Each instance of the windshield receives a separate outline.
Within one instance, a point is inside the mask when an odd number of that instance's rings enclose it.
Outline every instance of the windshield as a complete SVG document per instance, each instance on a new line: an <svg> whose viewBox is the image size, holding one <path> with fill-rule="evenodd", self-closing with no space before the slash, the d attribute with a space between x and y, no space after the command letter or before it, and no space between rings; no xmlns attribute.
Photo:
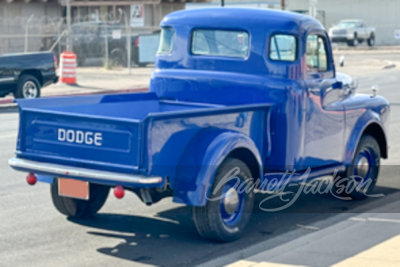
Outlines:
<svg viewBox="0 0 400 267"><path fill-rule="evenodd" d="M342 21L340 22L339 22L337 26L340 27L344 27L349 28L356 27L357 22L353 21Z"/></svg>

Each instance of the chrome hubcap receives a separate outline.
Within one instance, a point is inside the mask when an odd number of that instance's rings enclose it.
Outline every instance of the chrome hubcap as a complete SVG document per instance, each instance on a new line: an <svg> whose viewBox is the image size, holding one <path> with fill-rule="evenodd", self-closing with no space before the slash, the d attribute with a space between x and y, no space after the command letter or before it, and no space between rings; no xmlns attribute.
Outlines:
<svg viewBox="0 0 400 267"><path fill-rule="evenodd" d="M239 195L235 188L231 188L226 192L224 200L224 206L226 213L230 215L234 213L237 209L239 204Z"/></svg>
<svg viewBox="0 0 400 267"><path fill-rule="evenodd" d="M370 166L369 167L369 162L367 158L363 156L358 161L356 165L358 175L364 178L368 173Z"/></svg>
<svg viewBox="0 0 400 267"><path fill-rule="evenodd" d="M24 98L29 99L36 98L38 92L37 87L35 83L31 81L29 81L25 83L23 87L23 94Z"/></svg>

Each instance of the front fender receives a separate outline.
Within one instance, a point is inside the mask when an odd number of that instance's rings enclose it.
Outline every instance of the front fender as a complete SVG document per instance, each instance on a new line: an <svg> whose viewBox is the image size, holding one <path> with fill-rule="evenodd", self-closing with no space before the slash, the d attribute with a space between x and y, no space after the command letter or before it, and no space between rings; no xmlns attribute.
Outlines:
<svg viewBox="0 0 400 267"><path fill-rule="evenodd" d="M351 165L353 160L355 151L360 140L363 134L368 127L372 124L377 123L381 129L384 135L385 140L387 140L384 124L381 117L376 113L371 110L368 110L359 118L354 126L348 141L345 152L344 160L344 164L347 166Z"/></svg>
<svg viewBox="0 0 400 267"><path fill-rule="evenodd" d="M178 167L175 180L173 201L179 203L183 203L194 206L204 206L208 202L206 198L212 185L215 174L221 164L232 151L238 148L244 148L248 150L254 155L259 167L259 177L262 177L262 165L260 153L254 142L247 136L241 133L217 129L206 129L197 135L191 142L182 157Z"/></svg>

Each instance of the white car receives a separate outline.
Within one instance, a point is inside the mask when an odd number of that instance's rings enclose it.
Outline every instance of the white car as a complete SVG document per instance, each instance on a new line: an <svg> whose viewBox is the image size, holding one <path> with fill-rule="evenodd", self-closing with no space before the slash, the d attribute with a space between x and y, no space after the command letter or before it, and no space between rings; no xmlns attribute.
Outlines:
<svg viewBox="0 0 400 267"><path fill-rule="evenodd" d="M353 20L342 20L335 26L329 29L329 35L332 42L346 42L350 46L357 46L360 42L366 41L370 47L375 44L375 28L371 27L367 27L364 21L352 19Z"/></svg>

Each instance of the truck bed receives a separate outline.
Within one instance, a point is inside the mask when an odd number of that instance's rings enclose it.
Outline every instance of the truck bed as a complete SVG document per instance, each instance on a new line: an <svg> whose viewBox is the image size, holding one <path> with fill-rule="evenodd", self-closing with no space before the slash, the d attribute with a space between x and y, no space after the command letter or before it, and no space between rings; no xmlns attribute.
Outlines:
<svg viewBox="0 0 400 267"><path fill-rule="evenodd" d="M258 129L251 129L251 122L258 118L263 119L265 107L271 104L236 106L232 107L228 106L161 100L153 93L141 94L99 95L79 97L54 98L31 100L18 100L20 111L20 127L16 154L18 158L46 163L60 164L80 168L85 168L123 173L138 173L148 170L149 161L154 163L165 145L174 136L174 140L178 138L180 146L183 150L187 144L197 133L206 128L220 128L225 130L242 132L247 135L253 135L255 142L262 140L263 132ZM173 153L182 153L176 148ZM254 110L260 110L255 117Z"/></svg>
<svg viewBox="0 0 400 267"><path fill-rule="evenodd" d="M178 114L183 112L199 110L218 106L174 102L159 100L153 92L143 94L131 94L75 97L52 99L40 99L32 101L18 100L21 116L19 138L17 153L19 157L53 163L69 164L80 167L90 167L98 169L118 168L129 172L137 170L140 163L140 156L144 150L148 121L153 117Z"/></svg>

